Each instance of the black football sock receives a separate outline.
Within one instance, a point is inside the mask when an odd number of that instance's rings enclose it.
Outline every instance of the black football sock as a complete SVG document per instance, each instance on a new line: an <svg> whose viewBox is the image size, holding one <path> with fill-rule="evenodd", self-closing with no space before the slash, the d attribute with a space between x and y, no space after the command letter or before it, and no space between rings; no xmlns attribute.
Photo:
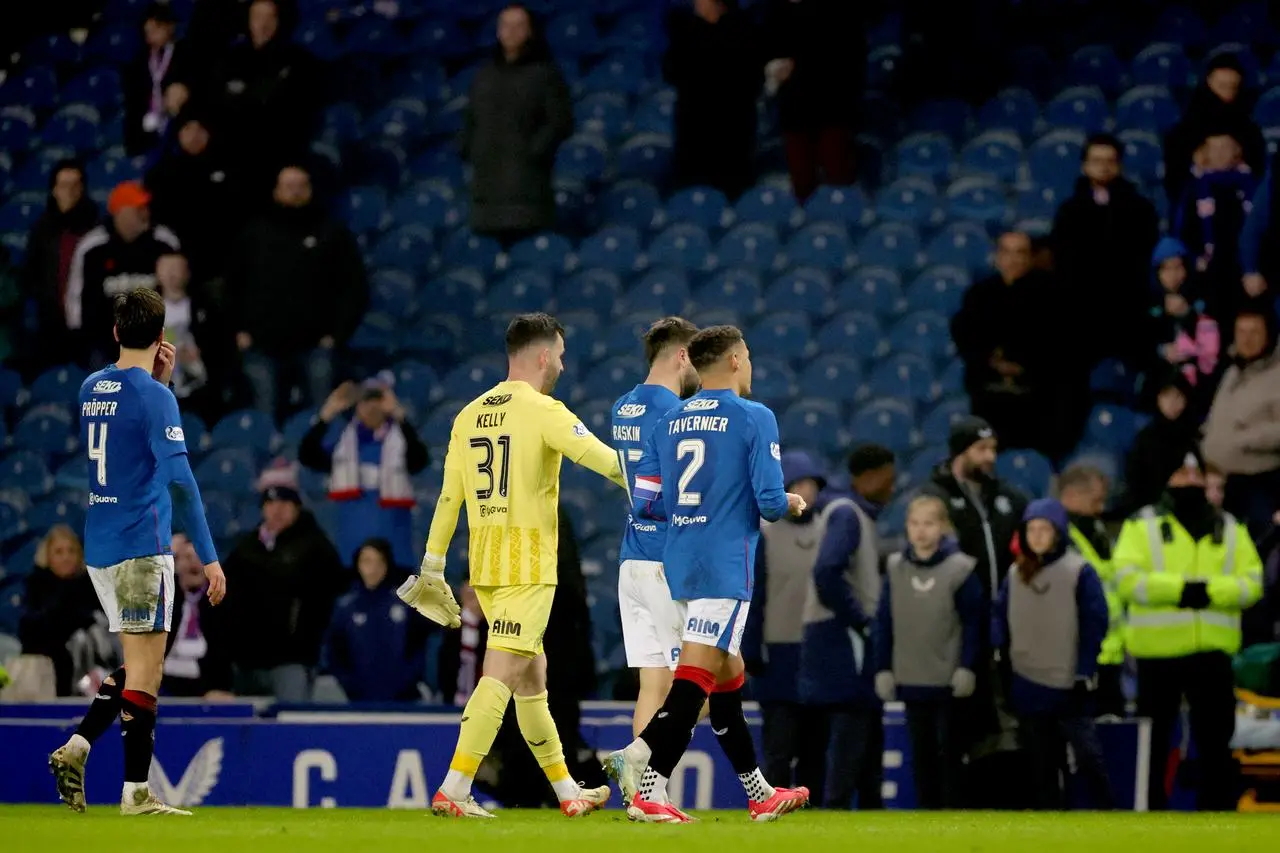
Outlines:
<svg viewBox="0 0 1280 853"><path fill-rule="evenodd" d="M639 737L651 748L649 766L662 777L669 778L689 745L703 705L714 682L714 677L706 670L684 665L677 668L674 681L662 706Z"/></svg>
<svg viewBox="0 0 1280 853"><path fill-rule="evenodd" d="M709 716L711 725L721 747L737 775L750 774L759 767L753 741L743 713L742 696L742 679L738 678L732 683L717 686L709 698Z"/></svg>
<svg viewBox="0 0 1280 853"><path fill-rule="evenodd" d="M123 704L121 714L124 748L125 782L143 784L147 782L153 753L157 708L157 698L146 693L125 689L122 694Z"/></svg>
<svg viewBox="0 0 1280 853"><path fill-rule="evenodd" d="M122 694L125 682L125 669L121 667L106 677L102 683L88 711L77 728L76 733L92 744L108 729L120 713L122 705Z"/></svg>

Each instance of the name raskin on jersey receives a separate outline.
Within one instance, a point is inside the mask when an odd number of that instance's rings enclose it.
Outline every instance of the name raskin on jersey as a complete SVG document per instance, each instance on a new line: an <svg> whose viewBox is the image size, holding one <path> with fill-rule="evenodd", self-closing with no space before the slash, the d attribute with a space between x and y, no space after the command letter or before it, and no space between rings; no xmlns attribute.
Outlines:
<svg viewBox="0 0 1280 853"><path fill-rule="evenodd" d="M637 443L641 441L641 431L639 426L631 426L613 425L612 430L613 441L628 441Z"/></svg>
<svg viewBox="0 0 1280 853"><path fill-rule="evenodd" d="M481 504L479 508L479 514L482 519L497 514L506 514L508 511L508 507L504 506L492 506Z"/></svg>
<svg viewBox="0 0 1280 853"><path fill-rule="evenodd" d="M704 524L708 523L708 517L704 515L697 516L674 516L670 522L677 527L698 524Z"/></svg>
<svg viewBox="0 0 1280 853"><path fill-rule="evenodd" d="M87 401L82 404L82 417L109 417L115 415L118 403L115 401Z"/></svg>
<svg viewBox="0 0 1280 853"><path fill-rule="evenodd" d="M502 425L506 416L507 412L490 412L477 415L476 428L481 429L498 427Z"/></svg>
<svg viewBox="0 0 1280 853"><path fill-rule="evenodd" d="M729 421L728 417L718 416L693 415L681 417L671 421L668 426L669 436L688 432L726 432Z"/></svg>

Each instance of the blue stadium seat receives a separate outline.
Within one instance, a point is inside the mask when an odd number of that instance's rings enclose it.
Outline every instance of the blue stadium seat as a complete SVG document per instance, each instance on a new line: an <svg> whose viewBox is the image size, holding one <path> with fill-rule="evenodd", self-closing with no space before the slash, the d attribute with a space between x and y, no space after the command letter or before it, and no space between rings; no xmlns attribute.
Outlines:
<svg viewBox="0 0 1280 853"><path fill-rule="evenodd" d="M490 289L485 302L490 315L507 315L549 310L553 290L552 279L545 271L529 268L518 268L508 273Z"/></svg>
<svg viewBox="0 0 1280 853"><path fill-rule="evenodd" d="M22 377L16 370L0 365L0 402L0 408L16 403L23 386Z"/></svg>
<svg viewBox="0 0 1280 853"><path fill-rule="evenodd" d="M674 224L689 224L699 226L710 234L728 224L730 207L724 194L718 190L707 187L690 187L678 192L668 199L666 209L668 221Z"/></svg>
<svg viewBox="0 0 1280 853"><path fill-rule="evenodd" d="M252 451L261 456L269 454L275 438L275 426L270 416L254 409L244 409L226 414L214 427L210 433L210 447L216 450L224 448L239 448Z"/></svg>
<svg viewBox="0 0 1280 853"><path fill-rule="evenodd" d="M1191 65L1182 47L1176 43L1160 42L1149 45L1139 52L1131 64L1130 71L1133 82L1136 86L1160 86L1175 90L1186 89L1191 85L1194 77Z"/></svg>
<svg viewBox="0 0 1280 853"><path fill-rule="evenodd" d="M75 490L83 493L88 488L88 461L85 455L74 455L58 466L54 475L54 486L58 489Z"/></svg>
<svg viewBox="0 0 1280 853"><path fill-rule="evenodd" d="M1264 128L1268 128L1280 126L1280 85L1276 85L1261 95L1255 107L1253 115L1258 125ZM1280 83L1280 78L1276 79Z"/></svg>
<svg viewBox="0 0 1280 853"><path fill-rule="evenodd" d="M459 412L476 394L472 394L464 399L451 399L437 405L420 425L421 437L429 447L446 447L450 440L453 422Z"/></svg>
<svg viewBox="0 0 1280 853"><path fill-rule="evenodd" d="M18 449L9 452L0 458L0 490L11 489L18 489L33 497L43 496L52 490L54 483L43 455L35 451Z"/></svg>
<svg viewBox="0 0 1280 853"><path fill-rule="evenodd" d="M912 488L926 484L930 481L935 470L949 460L950 455L947 448L945 437L941 443L925 438L926 446L913 454L906 468L908 480Z"/></svg>
<svg viewBox="0 0 1280 853"><path fill-rule="evenodd" d="M674 106L675 102L674 97L667 97L666 93L660 92L640 102L631 119L632 128L634 133L654 133L669 137L673 132Z"/></svg>
<svg viewBox="0 0 1280 853"><path fill-rule="evenodd" d="M829 313L832 289L830 275L822 269L814 267L798 267L790 270L769 286L764 297L764 312L769 315L797 311L813 316L820 316Z"/></svg>
<svg viewBox="0 0 1280 853"><path fill-rule="evenodd" d="M426 102L417 97L399 97L388 103L369 118L362 129L364 134L371 140L381 138L405 145L411 145L423 139L428 131L428 107Z"/></svg>
<svg viewBox="0 0 1280 853"><path fill-rule="evenodd" d="M929 264L955 266L973 273L990 268L994 245L985 227L977 222L957 221L948 224L929 244L925 251Z"/></svg>
<svg viewBox="0 0 1280 853"><path fill-rule="evenodd" d="M816 337L819 351L849 354L864 361L877 357L888 346L884 341L879 323L873 315L863 312L851 311L836 316L820 329Z"/></svg>
<svg viewBox="0 0 1280 853"><path fill-rule="evenodd" d="M1096 366L1090 374L1089 387L1091 393L1096 398L1119 403L1124 406L1134 403L1138 379L1133 372L1124 362L1117 359L1105 359Z"/></svg>
<svg viewBox="0 0 1280 853"><path fill-rule="evenodd" d="M906 177L898 180L880 190L877 194L875 204L878 217L886 223L904 223L917 226L924 226L938 222L940 215L937 192L932 182L922 178Z"/></svg>
<svg viewBox="0 0 1280 853"><path fill-rule="evenodd" d="M1049 494L1053 473L1053 467L1049 460L1041 454L1033 450L1012 450L1003 452L997 457L996 470L997 475L1033 497L1043 497Z"/></svg>
<svg viewBox="0 0 1280 853"><path fill-rule="evenodd" d="M17 448L30 450L46 456L59 456L73 452L77 445L76 422L66 405L47 403L29 409L16 424L12 438L13 445Z"/></svg>
<svg viewBox="0 0 1280 853"><path fill-rule="evenodd" d="M1135 177L1142 183L1152 187L1159 179L1163 164L1163 156L1160 138L1155 133L1144 131L1128 130L1120 133L1118 137L1124 148L1123 152L1125 172L1129 175Z"/></svg>
<svg viewBox="0 0 1280 853"><path fill-rule="evenodd" d="M202 488L231 495L248 495L253 493L257 474L257 461L249 449L242 447L224 447L209 454L197 465L194 473Z"/></svg>
<svg viewBox="0 0 1280 853"><path fill-rule="evenodd" d="M824 454L841 449L848 444L848 437L838 405L825 399L815 400L802 400L790 405L779 420L779 431L782 442L788 447L809 449Z"/></svg>
<svg viewBox="0 0 1280 853"><path fill-rule="evenodd" d="M833 310L837 312L854 311L869 311L880 317L893 317L903 312L906 307L901 278L895 269L879 266L862 266L857 269L852 276L839 284L835 289Z"/></svg>
<svg viewBox="0 0 1280 853"><path fill-rule="evenodd" d="M921 309L916 310L902 318L889 332L889 339L891 350L896 353L916 353L935 359L950 357L955 351L950 335L948 318L939 310ZM912 295L910 290L907 296L914 306L921 304L911 299Z"/></svg>
<svg viewBox="0 0 1280 853"><path fill-rule="evenodd" d="M597 54L600 50L600 38L592 18L588 15L576 12L567 12L550 19L545 28L545 36L555 55L559 57L578 57Z"/></svg>
<svg viewBox="0 0 1280 853"><path fill-rule="evenodd" d="M363 357L376 360L380 362L390 358L396 348L400 335L400 328L403 320L390 314L377 311L369 311L363 317L347 343L348 347L359 352Z"/></svg>
<svg viewBox="0 0 1280 853"><path fill-rule="evenodd" d="M896 76L897 71L902 59L902 48L895 44L886 44L873 47L867 55L866 78L868 88L878 91L888 88Z"/></svg>
<svg viewBox="0 0 1280 853"><path fill-rule="evenodd" d="M922 252L918 231L913 226L898 222L886 222L876 226L868 232L859 245L857 251L858 264L864 266L881 266L904 270L913 269L919 266Z"/></svg>
<svg viewBox="0 0 1280 853"><path fill-rule="evenodd" d="M870 201L860 187L824 186L817 188L805 203L804 212L806 220L810 222L839 222L850 228L865 226L874 218L874 212L871 207Z"/></svg>
<svg viewBox="0 0 1280 853"><path fill-rule="evenodd" d="M766 315L746 333L749 344L762 352L766 352L772 357L790 361L795 361L811 353L815 348L813 344L811 327L808 315L793 311Z"/></svg>
<svg viewBox="0 0 1280 853"><path fill-rule="evenodd" d="M460 206L452 196L451 190L447 192L439 184L423 183L409 189L398 197L392 209L392 220L402 225L417 225L433 228L453 228L462 223L462 215Z"/></svg>
<svg viewBox="0 0 1280 853"><path fill-rule="evenodd" d="M843 270L848 262L850 254L850 246L845 226L835 223L813 223L798 230L787 244L786 253L790 264L813 267L824 270L837 271Z"/></svg>
<svg viewBox="0 0 1280 853"><path fill-rule="evenodd" d="M642 231L659 228L666 221L661 199L657 191L652 185L637 181L624 181L614 185L604 192L599 201L599 206L604 224L615 224L632 226Z"/></svg>
<svg viewBox="0 0 1280 853"><path fill-rule="evenodd" d="M740 328L744 328L746 324L744 318L749 316L732 308L718 307L708 307L695 304L685 317L699 327L703 328L718 325L730 325Z"/></svg>
<svg viewBox="0 0 1280 853"><path fill-rule="evenodd" d="M985 129L1010 129L1024 139L1028 139L1033 134L1040 116L1040 105L1030 91L1020 88L1012 88L1003 90L984 104L979 115L979 124Z"/></svg>
<svg viewBox="0 0 1280 853"><path fill-rule="evenodd" d="M715 260L712 254L710 238L703 228L695 224L682 224L676 223L669 226L657 236L649 246L647 255L650 264L657 266L664 266L694 271L712 269Z"/></svg>
<svg viewBox="0 0 1280 853"><path fill-rule="evenodd" d="M946 177L950 171L954 152L951 141L947 136L941 133L914 133L905 137L898 143L895 153L899 176L923 178L931 182L936 182Z"/></svg>
<svg viewBox="0 0 1280 853"><path fill-rule="evenodd" d="M954 139L963 137L973 122L972 110L966 102L958 99L946 99L925 102L917 108L911 116L910 123L913 130L942 133Z"/></svg>
<svg viewBox="0 0 1280 853"><path fill-rule="evenodd" d="M946 191L948 215L955 219L964 219L982 223L989 228L995 228L1004 224L1009 218L1010 211L1004 195L1004 190L1001 184L992 179L984 177L959 178Z"/></svg>
<svg viewBox="0 0 1280 853"><path fill-rule="evenodd" d="M1239 43L1275 46L1280 39L1268 16L1267 2L1244 2L1225 9L1209 34L1209 43ZM1246 78L1246 85L1250 84L1249 78Z"/></svg>
<svg viewBox="0 0 1280 853"><path fill-rule="evenodd" d="M469 400L491 387L504 378L506 372L504 362L491 357L477 357L461 364L444 376L441 388L441 398L452 400Z"/></svg>
<svg viewBox="0 0 1280 853"><path fill-rule="evenodd" d="M474 267L486 273L495 269L497 259L501 251L501 246L495 238L475 234L466 229L459 229L451 234L446 241L443 252L443 260L446 268L459 267Z"/></svg>
<svg viewBox="0 0 1280 853"><path fill-rule="evenodd" d="M66 365L61 367L51 368L38 376L31 384L29 401L32 406L44 403L57 403L69 406L78 406L79 389L87 374L80 368L73 365Z"/></svg>
<svg viewBox="0 0 1280 853"><path fill-rule="evenodd" d="M779 256L780 244L776 229L769 225L757 223L745 223L732 228L720 241L716 249L716 255L721 266L743 266L769 270L773 268Z"/></svg>
<svg viewBox="0 0 1280 853"><path fill-rule="evenodd" d="M914 402L931 402L939 397L930 361L925 356L911 352L898 352L875 365L869 378L869 389L872 397L885 397L896 396Z"/></svg>
<svg viewBox="0 0 1280 853"><path fill-rule="evenodd" d="M672 153L672 142L670 137L653 134L637 134L624 142L617 152L615 161L616 171L619 179L631 179L649 181L663 180L669 170Z"/></svg>
<svg viewBox="0 0 1280 853"><path fill-rule="evenodd" d="M829 353L818 357L806 365L798 379L799 394L803 397L828 398L838 400L854 400L863 382L863 377L860 362L853 356L841 353Z"/></svg>
<svg viewBox="0 0 1280 853"><path fill-rule="evenodd" d="M474 47L474 43L461 29L457 21L449 17L432 16L419 22L410 32L409 41L410 48L418 55L440 57L461 51L464 55Z"/></svg>
<svg viewBox="0 0 1280 853"><path fill-rule="evenodd" d="M45 110L53 107L57 94L57 80L54 70L46 66L35 66L27 69L9 78L0 88L0 103L11 105L21 105L33 110Z"/></svg>
<svg viewBox="0 0 1280 853"><path fill-rule="evenodd" d="M628 109L626 99L618 93L603 92L590 95L578 101L574 108L576 122L586 136L607 139L616 138L624 133L628 119Z"/></svg>
<svg viewBox="0 0 1280 853"><path fill-rule="evenodd" d="M583 267L605 269L620 274L628 274L639 268L641 255L641 241L637 230L630 226L606 226L589 235L579 248L577 255L579 265Z"/></svg>
<svg viewBox="0 0 1280 853"><path fill-rule="evenodd" d="M35 141L34 117L28 122L26 115L0 115L0 149L7 153L20 154L30 149Z"/></svg>
<svg viewBox="0 0 1280 853"><path fill-rule="evenodd" d="M44 212L45 203L34 200L14 199L0 207L0 231L7 232L19 232L25 235Z"/></svg>
<svg viewBox="0 0 1280 853"><path fill-rule="evenodd" d="M430 228L416 223L402 226L384 235L378 242L373 252L372 258L375 266L403 270L424 271L431 266L434 252L434 238ZM406 297L412 297L413 284L410 280Z"/></svg>
<svg viewBox="0 0 1280 853"><path fill-rule="evenodd" d="M970 413L970 404L966 397L951 397L943 400L926 415L920 426L922 440L927 444L945 446L948 441L952 424Z"/></svg>
<svg viewBox="0 0 1280 853"><path fill-rule="evenodd" d="M1070 86L1096 87L1109 96L1114 96L1119 90L1124 71L1120 61L1111 47L1106 45L1092 45L1083 47L1076 51L1069 60L1066 81Z"/></svg>
<svg viewBox="0 0 1280 853"><path fill-rule="evenodd" d="M1181 110L1168 89L1155 86L1139 86L1125 92L1117 101L1116 125L1123 130L1141 130L1163 133L1179 121Z"/></svg>
<svg viewBox="0 0 1280 853"><path fill-rule="evenodd" d="M311 428L318 411L317 409L307 409L289 416L282 425L280 433L281 438L280 447L281 454L290 457L296 457L299 445ZM430 388L426 389L427 393L415 393L416 389L409 390L398 378L395 390L397 396L413 415L415 420L428 400ZM189 446L191 439L191 433L187 432Z"/></svg>
<svg viewBox="0 0 1280 853"><path fill-rule="evenodd" d="M340 199L338 214L355 233L366 233L380 230L387 216L388 208L386 193L380 186L351 187Z"/></svg>
<svg viewBox="0 0 1280 853"><path fill-rule="evenodd" d="M617 356L598 364L593 364L589 370L583 371L572 394L572 399L575 404L586 399L604 399L606 410L610 403L632 386L643 380L648 371L646 363L636 354ZM579 416L586 420L581 409L574 409ZM605 431L597 434L603 435L608 432L607 426ZM595 427L588 424L595 431Z"/></svg>
<svg viewBox="0 0 1280 853"><path fill-rule="evenodd" d="M975 173L992 176L1003 182L1013 182L1017 177L1023 154L1021 139L1011 130L990 130L976 137L966 144L960 155L961 169L967 173Z"/></svg>
<svg viewBox="0 0 1280 853"><path fill-rule="evenodd" d="M1061 129L1050 132L1036 141L1029 150L1028 161L1032 178L1039 184L1068 189L1073 185L1079 172L1085 138L1081 130Z"/></svg>
<svg viewBox="0 0 1280 853"><path fill-rule="evenodd" d="M753 359L752 392L753 398L775 408L787 404L795 396L797 385L796 375L787 363L779 358L775 354L761 347L757 350L763 354ZM749 338L749 344L754 345Z"/></svg>
<svg viewBox="0 0 1280 853"><path fill-rule="evenodd" d="M906 298L909 308L913 310L929 309L938 312L945 317L951 317L959 310L966 290L972 281L966 269L956 266L938 265L927 268L911 283L906 292Z"/></svg>
<svg viewBox="0 0 1280 853"><path fill-rule="evenodd" d="M1061 193L1059 186L1030 184L1020 189L1015 206L1015 219L1052 219L1064 197Z"/></svg>
<svg viewBox="0 0 1280 853"><path fill-rule="evenodd" d="M653 319L665 316L682 314L689 300L688 278L682 270L667 268L657 268L648 272L629 288L623 299L619 313L626 315L647 314Z"/></svg>
<svg viewBox="0 0 1280 853"><path fill-rule="evenodd" d="M26 519L29 529L37 531L47 530L57 524L66 524L78 533L84 529L85 509L82 501L71 501L49 498L36 503L27 512Z"/></svg>
<svg viewBox="0 0 1280 853"><path fill-rule="evenodd" d="M557 178L564 178L578 183L589 184L599 181L603 177L607 163L606 158L607 144L603 137L578 134L565 141L557 151L554 171Z"/></svg>
<svg viewBox="0 0 1280 853"><path fill-rule="evenodd" d="M49 119L41 130L41 144L49 146L56 146L70 148L81 153L92 151L97 147L101 118L99 112L95 107L85 104L70 104L57 112Z"/></svg>
<svg viewBox="0 0 1280 853"><path fill-rule="evenodd" d="M1108 116L1107 102L1102 91L1095 87L1075 86L1065 89L1052 99L1046 107L1045 117L1050 125L1062 129L1075 129L1087 133L1097 132L1104 129Z"/></svg>
<svg viewBox="0 0 1280 853"><path fill-rule="evenodd" d="M700 310L711 308L723 308L736 311L744 315L753 316L759 313L763 292L760 276L755 270L748 268L731 268L721 270L703 285L696 289L693 295L694 300Z"/></svg>
<svg viewBox="0 0 1280 853"><path fill-rule="evenodd" d="M1098 404L1093 407L1088 419L1082 444L1106 449L1113 452L1123 452L1129 448L1138 430L1136 416L1132 410L1109 404Z"/></svg>
<svg viewBox="0 0 1280 853"><path fill-rule="evenodd" d="M768 184L761 184L747 191L740 197L735 208L736 217L738 222L767 224L779 229L791 226L800 221L802 215L791 192Z"/></svg>
<svg viewBox="0 0 1280 853"><path fill-rule="evenodd" d="M613 313L622 292L622 284L619 276L616 272L606 269L585 269L563 282L557 291L557 303L562 309L571 307L582 310L589 310L606 317Z"/></svg>
<svg viewBox="0 0 1280 853"><path fill-rule="evenodd" d="M850 423L853 443L877 443L889 448L901 457L915 444L913 410L908 403L896 398L875 399L858 407Z"/></svg>
<svg viewBox="0 0 1280 853"><path fill-rule="evenodd" d="M590 364L596 355L601 320L595 312L581 310L557 312L556 317L564 328L566 351L572 357L580 357Z"/></svg>
<svg viewBox="0 0 1280 853"><path fill-rule="evenodd" d="M41 36L29 43L23 54L23 59L29 66L78 66L82 60L82 47L65 32L58 32Z"/></svg>
<svg viewBox="0 0 1280 853"><path fill-rule="evenodd" d="M542 271L552 275L561 274L568 269L573 247L565 237L552 233L546 233L527 238L514 245L508 252L508 259L511 266L526 267Z"/></svg>
<svg viewBox="0 0 1280 853"><path fill-rule="evenodd" d="M645 72L645 61L643 57L629 51L625 51L611 52L584 76L582 86L584 93L605 92L616 92L628 95L637 94L648 76Z"/></svg>

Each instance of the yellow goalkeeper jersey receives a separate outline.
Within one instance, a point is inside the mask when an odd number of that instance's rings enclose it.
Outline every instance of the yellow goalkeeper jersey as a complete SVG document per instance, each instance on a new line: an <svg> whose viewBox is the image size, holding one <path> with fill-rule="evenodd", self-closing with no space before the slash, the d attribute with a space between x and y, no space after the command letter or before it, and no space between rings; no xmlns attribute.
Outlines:
<svg viewBox="0 0 1280 853"><path fill-rule="evenodd" d="M444 484L435 509L426 546L427 554L443 557L456 528L460 508L465 500L469 532L470 583L474 586L501 586L557 583L559 475L563 456L596 472L626 489L617 453L593 435L564 404L521 381L503 381L464 407L455 419L445 461Z"/></svg>

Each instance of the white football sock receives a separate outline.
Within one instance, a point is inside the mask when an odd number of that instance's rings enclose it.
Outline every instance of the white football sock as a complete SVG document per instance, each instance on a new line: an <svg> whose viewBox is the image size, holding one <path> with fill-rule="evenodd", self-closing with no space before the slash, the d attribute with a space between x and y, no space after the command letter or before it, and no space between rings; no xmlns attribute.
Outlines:
<svg viewBox="0 0 1280 853"><path fill-rule="evenodd" d="M750 800L754 802L762 803L774 796L775 790L764 778L761 771L758 767L748 774L739 774L738 776Z"/></svg>
<svg viewBox="0 0 1280 853"><path fill-rule="evenodd" d="M668 779L651 768L647 767L642 777L638 794L642 799L655 803L668 803L667 790L666 791Z"/></svg>
<svg viewBox="0 0 1280 853"><path fill-rule="evenodd" d="M570 777L567 777L552 783L553 790L559 801L564 802L580 798L581 790L579 784Z"/></svg>
<svg viewBox="0 0 1280 853"><path fill-rule="evenodd" d="M447 772L445 779L440 788L447 798L455 802L465 802L471 794L472 778L457 770L451 768Z"/></svg>

